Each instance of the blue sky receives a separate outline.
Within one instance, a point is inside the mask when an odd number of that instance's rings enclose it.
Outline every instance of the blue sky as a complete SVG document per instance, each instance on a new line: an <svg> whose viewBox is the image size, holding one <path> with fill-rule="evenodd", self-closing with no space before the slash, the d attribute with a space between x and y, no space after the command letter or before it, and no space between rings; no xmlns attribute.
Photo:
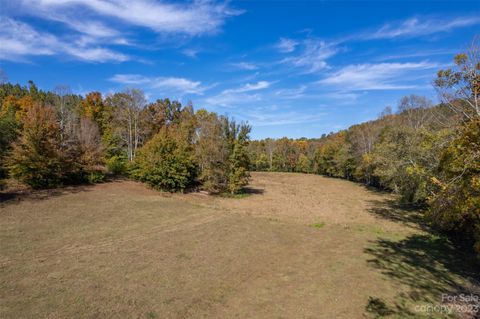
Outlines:
<svg viewBox="0 0 480 319"><path fill-rule="evenodd" d="M51 89L60 84L68 84L74 93L84 94L94 90L107 94L128 87L142 88L150 101L167 96L185 102L192 101L196 110L201 107L247 121L253 126L252 137L314 137L374 118L387 106L395 107L399 98L407 94L423 94L436 101L436 95L431 84L437 70L450 66L454 54L465 50L480 30L480 1L293 1L233 1L225 2L201 0L189 2L142 0L0 0L0 66L10 81L25 84L31 79L42 89Z"/></svg>

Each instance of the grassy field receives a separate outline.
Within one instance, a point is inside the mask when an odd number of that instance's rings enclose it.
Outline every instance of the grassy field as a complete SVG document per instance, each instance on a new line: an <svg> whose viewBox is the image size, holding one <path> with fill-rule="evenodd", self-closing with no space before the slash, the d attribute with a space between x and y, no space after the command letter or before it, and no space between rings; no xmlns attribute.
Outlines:
<svg viewBox="0 0 480 319"><path fill-rule="evenodd" d="M141 184L129 181L120 181L35 194L7 200L0 204L0 318L347 318L392 317L439 318L455 316L440 312L427 313L426 305L442 305L442 294L479 292L474 284L479 270L445 239L431 233L420 223L418 212L396 206L391 195L370 191L354 183L311 175L272 173L254 173L248 196L237 198L212 197L200 194L167 194L150 190ZM475 318L473 311L456 314L463 318Z"/></svg>

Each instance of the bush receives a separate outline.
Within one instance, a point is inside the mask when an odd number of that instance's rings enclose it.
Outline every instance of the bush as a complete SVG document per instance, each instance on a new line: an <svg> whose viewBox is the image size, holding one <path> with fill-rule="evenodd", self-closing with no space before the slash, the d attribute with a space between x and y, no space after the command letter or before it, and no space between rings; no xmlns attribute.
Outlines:
<svg viewBox="0 0 480 319"><path fill-rule="evenodd" d="M175 139L175 133L164 128L148 142L139 152L135 159L135 167L133 170L134 177L156 189L168 191L182 191L194 181L195 175L195 169L194 160L191 148L186 141Z"/></svg>
<svg viewBox="0 0 480 319"><path fill-rule="evenodd" d="M87 182L92 183L98 183L103 182L105 178L105 174L101 171L91 171L87 173L85 179L86 177Z"/></svg>
<svg viewBox="0 0 480 319"><path fill-rule="evenodd" d="M109 172L116 175L124 175L128 174L128 169L127 158L124 156L121 156L115 155L105 161Z"/></svg>

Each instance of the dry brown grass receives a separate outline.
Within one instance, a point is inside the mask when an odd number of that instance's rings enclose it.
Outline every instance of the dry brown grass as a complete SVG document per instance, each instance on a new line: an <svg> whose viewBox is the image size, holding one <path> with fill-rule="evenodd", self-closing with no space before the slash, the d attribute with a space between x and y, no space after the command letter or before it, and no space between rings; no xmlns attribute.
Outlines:
<svg viewBox="0 0 480 319"><path fill-rule="evenodd" d="M415 305L439 302L441 293L469 289L475 273L464 261L457 263L451 261L462 257L442 238L430 234L418 224L418 213L392 206L392 196L373 192L353 183L311 175L270 173L254 173L249 196L237 199L205 196L200 194L165 194L150 190L138 183L121 181L86 187L68 189L18 201L10 200L0 205L0 317L11 318L307 318L359 318L384 314L394 317L421 317L422 313L414 312ZM384 303L387 310L372 307Z"/></svg>

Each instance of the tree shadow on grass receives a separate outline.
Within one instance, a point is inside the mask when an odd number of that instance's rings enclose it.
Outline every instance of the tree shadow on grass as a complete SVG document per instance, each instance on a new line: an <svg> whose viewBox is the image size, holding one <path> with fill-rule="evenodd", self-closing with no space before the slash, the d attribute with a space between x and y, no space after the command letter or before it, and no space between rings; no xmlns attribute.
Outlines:
<svg viewBox="0 0 480 319"><path fill-rule="evenodd" d="M416 209L399 205L392 201L379 202L369 211L378 216L399 223L415 226L423 231L407 237L399 241L382 238L372 241L370 246L363 251L372 258L367 261L371 267L377 269L391 281L402 288L397 295L393 304L372 296L366 306L366 311L376 318L386 317L405 318L448 318L453 316L446 311L429 312L424 308L417 308L421 305L445 305L445 300L441 301L443 294L453 295L472 294L480 296L480 264L473 254L458 248L446 237L433 233L423 219L421 213ZM469 303L473 312L456 314L461 318L480 318L480 313L474 311L480 306L475 300ZM456 303L453 307L465 305Z"/></svg>
<svg viewBox="0 0 480 319"><path fill-rule="evenodd" d="M425 220L423 215L424 211L424 207L420 206L413 205L401 204L392 199L388 199L384 200L372 200L368 203L372 206L367 210L377 217L410 226L411 227L418 228L429 231L430 229L429 225Z"/></svg>
<svg viewBox="0 0 480 319"><path fill-rule="evenodd" d="M243 192L246 194L253 195L263 195L265 191L264 190L264 189L247 186L243 188Z"/></svg>
<svg viewBox="0 0 480 319"><path fill-rule="evenodd" d="M0 207L7 205L11 205L16 204L24 200L44 200L53 197L84 192L91 191L93 185L89 184L83 184L81 185L73 185L57 188L52 189L34 190L26 188L20 189L15 189L4 191L0 191Z"/></svg>
<svg viewBox="0 0 480 319"><path fill-rule="evenodd" d="M216 194L222 197L229 198L234 198L239 199L246 198L257 195L262 195L264 194L264 190L260 188L246 187L245 187L241 189L241 191L235 194L227 193L229 192L224 193Z"/></svg>

